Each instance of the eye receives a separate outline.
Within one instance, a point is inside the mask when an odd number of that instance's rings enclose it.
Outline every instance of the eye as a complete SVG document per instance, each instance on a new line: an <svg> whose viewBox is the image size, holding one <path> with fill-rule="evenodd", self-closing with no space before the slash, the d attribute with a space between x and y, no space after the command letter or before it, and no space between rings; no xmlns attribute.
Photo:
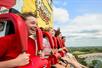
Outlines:
<svg viewBox="0 0 102 68"><path fill-rule="evenodd" d="M31 24L36 24L36 22L35 21L31 21Z"/></svg>

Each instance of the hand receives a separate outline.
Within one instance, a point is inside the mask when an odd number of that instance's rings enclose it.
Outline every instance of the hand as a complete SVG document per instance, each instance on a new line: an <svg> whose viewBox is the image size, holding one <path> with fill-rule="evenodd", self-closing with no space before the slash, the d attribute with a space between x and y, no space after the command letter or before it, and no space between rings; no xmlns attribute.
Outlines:
<svg viewBox="0 0 102 68"><path fill-rule="evenodd" d="M21 54L16 57L16 59L14 59L14 60L16 64L16 66L23 66L29 64L30 57L29 59L30 54L24 53Z"/></svg>
<svg viewBox="0 0 102 68"><path fill-rule="evenodd" d="M65 60L70 64L71 64L76 68L82 68L78 62L74 59L72 58L74 57L65 57L67 56L61 58L64 60Z"/></svg>

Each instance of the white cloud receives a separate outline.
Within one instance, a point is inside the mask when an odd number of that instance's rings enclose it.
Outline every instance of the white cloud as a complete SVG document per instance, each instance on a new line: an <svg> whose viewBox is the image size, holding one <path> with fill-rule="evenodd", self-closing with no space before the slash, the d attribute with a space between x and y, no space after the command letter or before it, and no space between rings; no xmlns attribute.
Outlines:
<svg viewBox="0 0 102 68"><path fill-rule="evenodd" d="M53 7L54 12L53 10L54 20L55 22L64 23L68 22L69 18L69 14L67 10L68 9L60 8Z"/></svg>
<svg viewBox="0 0 102 68"><path fill-rule="evenodd" d="M62 27L62 32L65 32L62 34L66 34L64 35L69 36L81 38L83 37L90 38L94 37L98 38L102 38L102 14L86 14L82 16L78 16L72 20L70 24L67 25L69 26L64 27L66 26ZM91 32L93 31L99 31L97 32ZM84 32L85 31L87 32Z"/></svg>

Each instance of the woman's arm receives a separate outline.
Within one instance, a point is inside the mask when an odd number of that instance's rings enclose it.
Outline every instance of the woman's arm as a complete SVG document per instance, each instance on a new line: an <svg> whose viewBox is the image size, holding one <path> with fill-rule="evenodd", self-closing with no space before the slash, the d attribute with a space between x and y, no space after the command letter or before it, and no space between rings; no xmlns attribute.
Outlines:
<svg viewBox="0 0 102 68"><path fill-rule="evenodd" d="M7 68L12 67L23 66L29 63L29 54L24 53L22 54L21 54L14 59L9 60L5 61L1 61L0 64L0 68Z"/></svg>

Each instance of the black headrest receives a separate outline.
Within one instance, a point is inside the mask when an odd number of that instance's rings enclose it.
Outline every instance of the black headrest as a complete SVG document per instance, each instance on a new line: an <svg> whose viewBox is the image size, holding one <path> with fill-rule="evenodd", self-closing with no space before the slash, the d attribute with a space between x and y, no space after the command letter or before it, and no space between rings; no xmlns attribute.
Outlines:
<svg viewBox="0 0 102 68"><path fill-rule="evenodd" d="M12 22L13 21L7 21L6 30L5 31L5 35L14 34L15 32L14 26Z"/></svg>

